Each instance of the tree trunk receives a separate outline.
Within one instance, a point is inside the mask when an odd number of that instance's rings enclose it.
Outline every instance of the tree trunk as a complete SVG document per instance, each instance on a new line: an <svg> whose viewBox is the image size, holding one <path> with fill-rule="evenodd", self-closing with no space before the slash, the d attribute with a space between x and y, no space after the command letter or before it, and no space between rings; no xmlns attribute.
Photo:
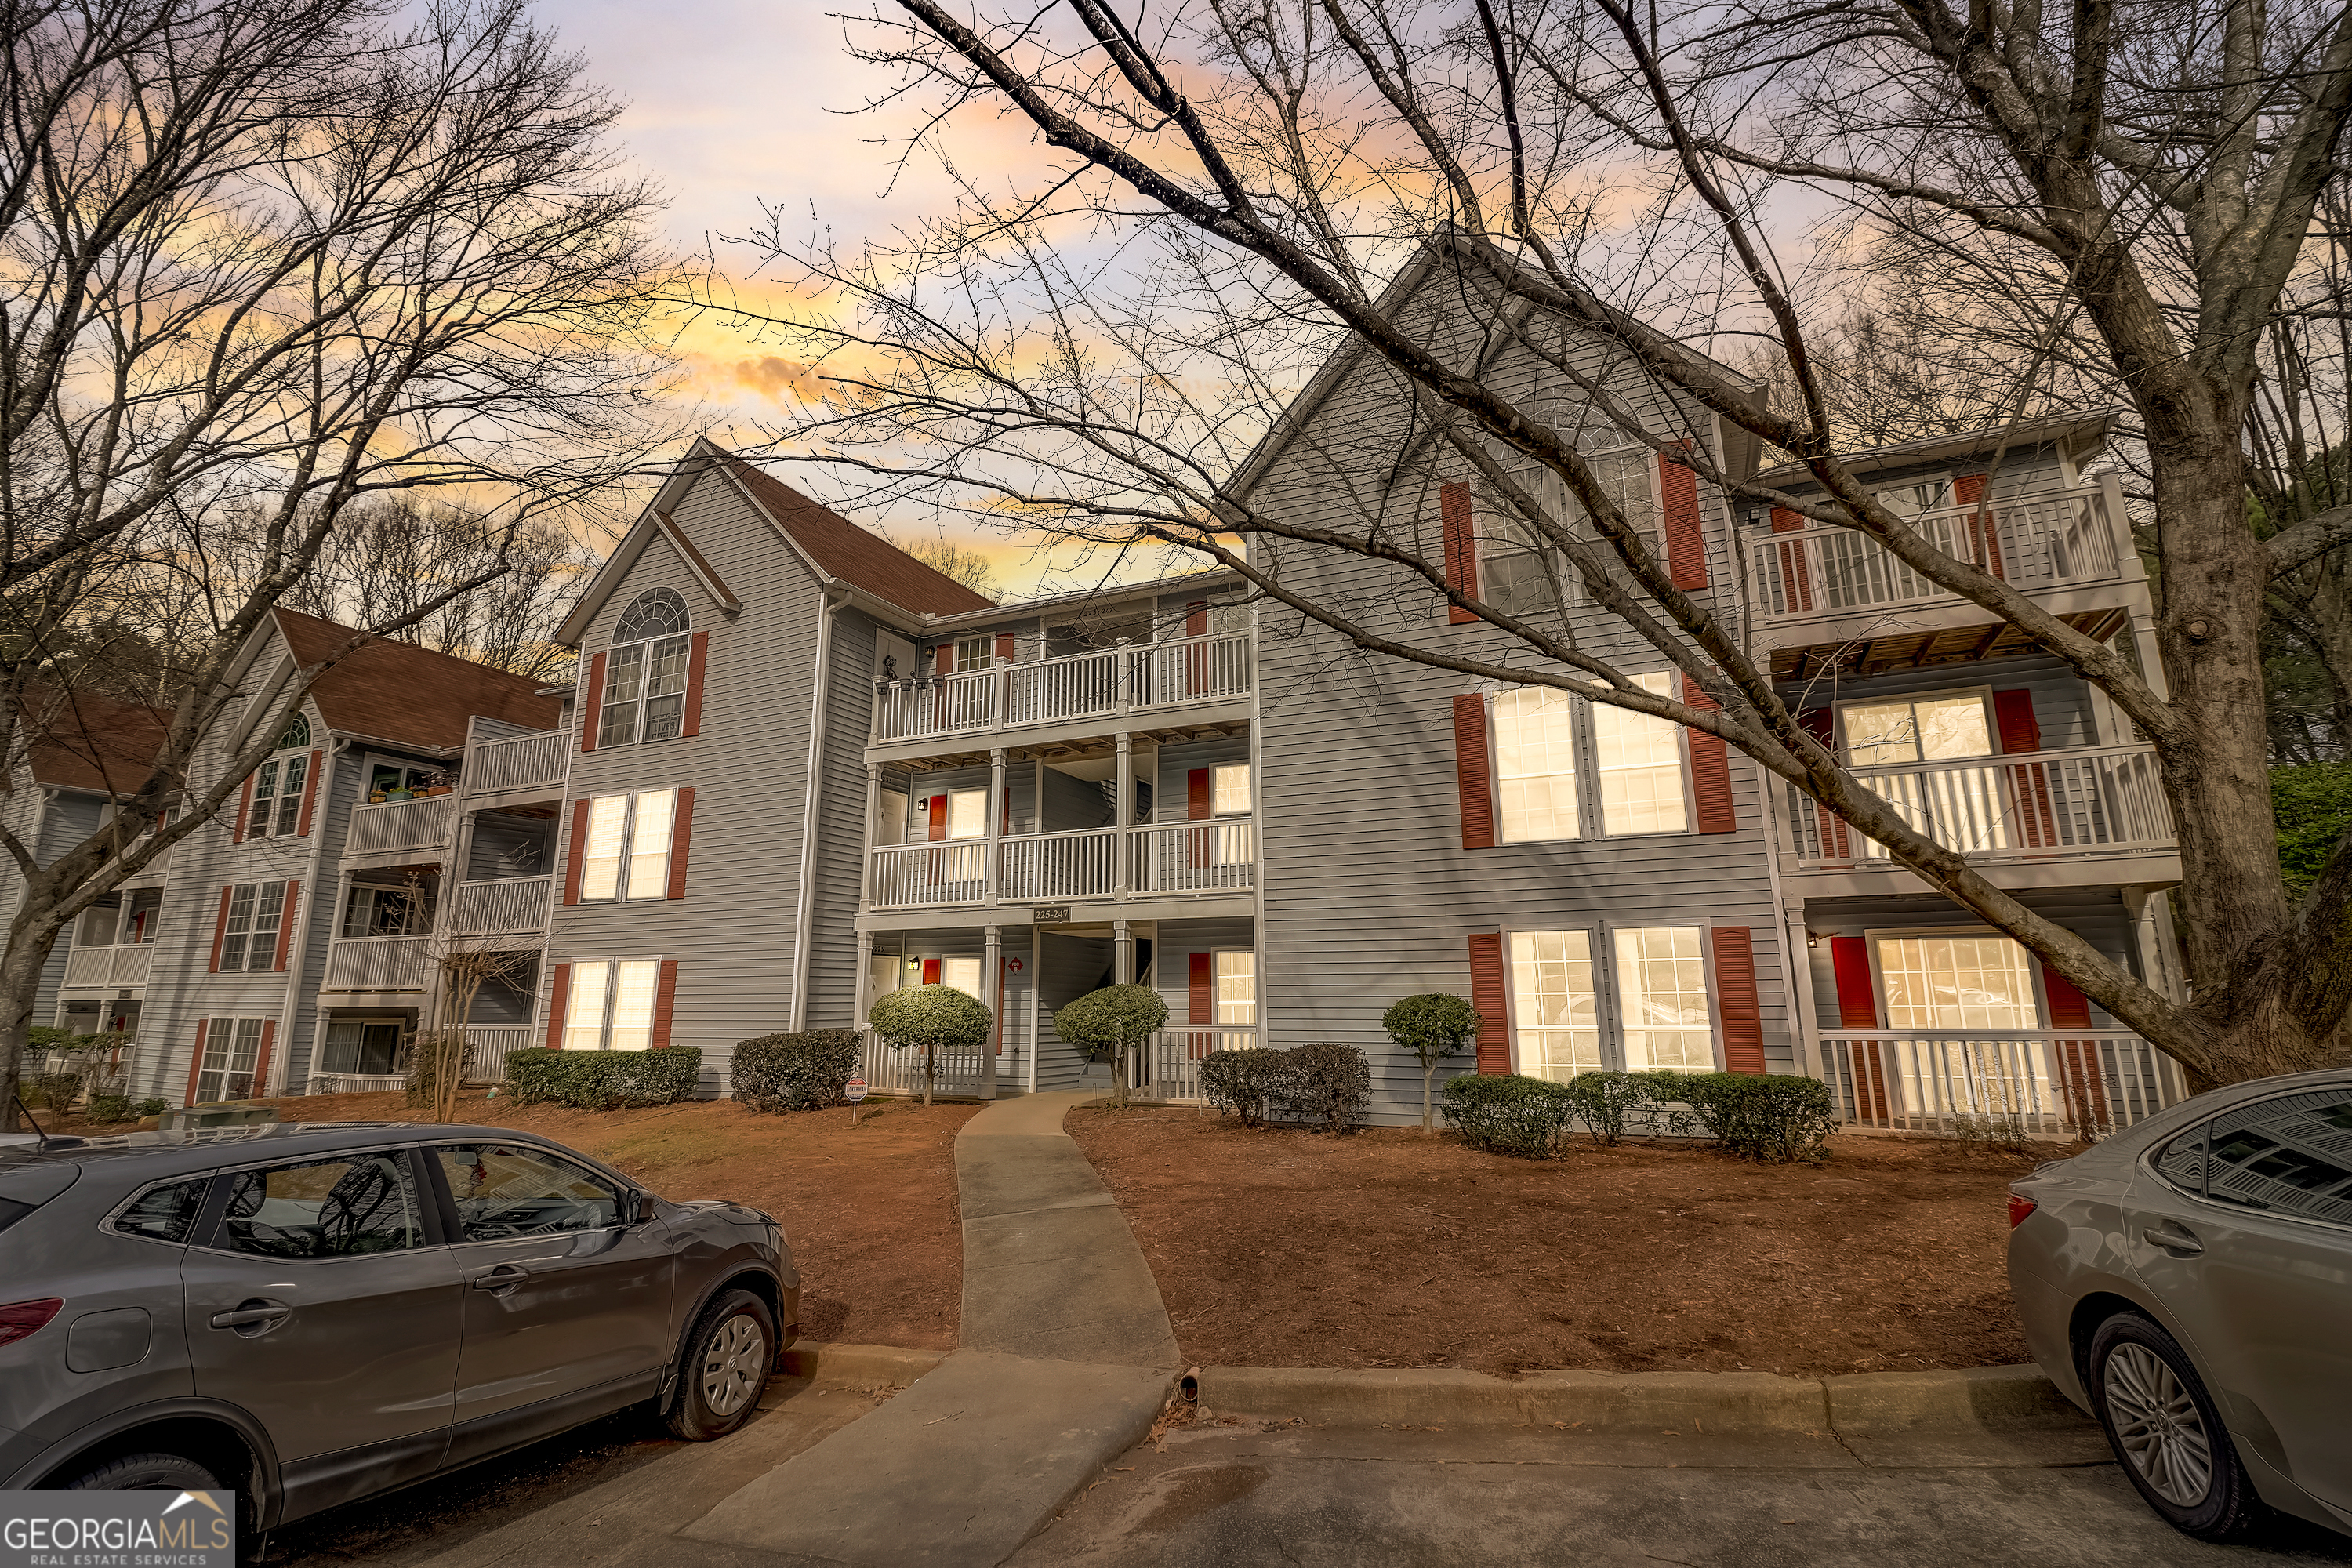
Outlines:
<svg viewBox="0 0 2352 1568"><path fill-rule="evenodd" d="M1432 1060L1423 1063L1422 1077L1423 1099L1423 1129L1425 1135L1433 1132L1432 1086L1436 1063Z"/></svg>
<svg viewBox="0 0 2352 1568"><path fill-rule="evenodd" d="M26 889L25 900L9 932L5 955L0 955L0 1131L23 1131L18 1103L28 1033L43 972L61 929L47 916L56 900L37 881Z"/></svg>

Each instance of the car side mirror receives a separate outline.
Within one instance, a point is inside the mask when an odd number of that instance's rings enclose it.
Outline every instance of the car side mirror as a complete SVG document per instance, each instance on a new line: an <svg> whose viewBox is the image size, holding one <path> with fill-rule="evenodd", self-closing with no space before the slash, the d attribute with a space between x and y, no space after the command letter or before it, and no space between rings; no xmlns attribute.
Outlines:
<svg viewBox="0 0 2352 1568"><path fill-rule="evenodd" d="M631 1225L643 1225L650 1222L656 1217L657 1199L650 1192L637 1191L631 1198Z"/></svg>

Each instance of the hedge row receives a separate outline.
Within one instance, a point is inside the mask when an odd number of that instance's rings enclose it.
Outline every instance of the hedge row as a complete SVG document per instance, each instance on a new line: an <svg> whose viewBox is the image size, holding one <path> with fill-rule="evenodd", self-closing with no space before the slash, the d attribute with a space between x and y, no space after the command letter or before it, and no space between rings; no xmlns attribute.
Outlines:
<svg viewBox="0 0 2352 1568"><path fill-rule="evenodd" d="M696 1089L700 1069L700 1050L687 1046L635 1051L604 1051L533 1048L511 1050L505 1058L506 1082L519 1105L549 1102L591 1110L661 1105L686 1100Z"/></svg>
<svg viewBox="0 0 2352 1568"><path fill-rule="evenodd" d="M861 1036L855 1030L833 1029L767 1035L738 1043L732 1058L732 1097L756 1112L779 1112L819 1110L845 1103L846 1085L860 1065Z"/></svg>
<svg viewBox="0 0 2352 1568"><path fill-rule="evenodd" d="M1339 1042L1318 1042L1286 1050L1261 1048L1213 1052L1201 1063L1202 1089L1212 1104L1238 1115L1245 1126L1258 1125L1268 1107L1289 1119L1320 1122L1336 1134L1362 1119L1370 1098L1370 1068L1361 1051Z"/></svg>
<svg viewBox="0 0 2352 1568"><path fill-rule="evenodd" d="M1598 1142L1615 1143L1631 1131L1664 1135L1706 1134L1727 1154L1779 1163L1818 1159L1836 1125L1827 1086L1816 1079L1789 1075L1594 1072L1580 1074L1565 1084L1520 1076L1466 1075L1451 1079L1444 1091L1444 1114L1474 1149L1539 1160L1555 1155L1580 1122Z"/></svg>

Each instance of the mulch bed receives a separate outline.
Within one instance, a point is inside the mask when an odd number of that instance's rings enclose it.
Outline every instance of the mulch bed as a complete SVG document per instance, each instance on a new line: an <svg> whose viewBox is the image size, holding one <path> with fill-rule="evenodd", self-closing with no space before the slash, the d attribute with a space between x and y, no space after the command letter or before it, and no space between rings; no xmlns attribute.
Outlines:
<svg viewBox="0 0 2352 1568"><path fill-rule="evenodd" d="M1538 1369L1762 1371L1798 1374L2015 1363L2029 1359L2009 1303L2005 1184L2045 1157L1969 1152L1941 1140L1842 1135L1823 1166L1748 1164L1684 1143L1576 1144L1559 1161L1529 1162L1471 1152L1449 1135L1370 1129L1338 1139L1297 1129L1247 1129L1190 1110L1074 1110L1064 1122L1112 1188L1150 1262L1187 1358L1196 1364L1458 1368L1502 1373Z"/></svg>
<svg viewBox="0 0 2352 1568"><path fill-rule="evenodd" d="M854 1131L846 1108L814 1113L755 1115L730 1100L599 1112L541 1105L524 1108L473 1091L461 1097L457 1120L535 1132L596 1157L672 1199L726 1197L762 1209L781 1220L803 1279L802 1332L804 1339L947 1350L958 1343L962 1261L952 1140L979 1107L868 1100ZM289 1121L416 1121L429 1119L396 1093L293 1098L274 1102ZM52 1127L52 1131L110 1134L125 1128Z"/></svg>

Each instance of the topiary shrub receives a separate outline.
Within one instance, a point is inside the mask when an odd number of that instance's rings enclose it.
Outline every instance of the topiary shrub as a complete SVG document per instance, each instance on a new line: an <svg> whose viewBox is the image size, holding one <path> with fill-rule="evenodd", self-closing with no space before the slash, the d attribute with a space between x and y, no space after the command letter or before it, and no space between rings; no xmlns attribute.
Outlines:
<svg viewBox="0 0 2352 1568"><path fill-rule="evenodd" d="M1414 1057L1422 1071L1423 1132L1433 1131L1432 1079L1443 1058L1472 1050L1484 1022L1481 1015L1466 1001L1450 994L1433 993L1408 996L1392 1005L1383 1016L1382 1026L1393 1043Z"/></svg>
<svg viewBox="0 0 2352 1568"><path fill-rule="evenodd" d="M1565 1085L1521 1075L1465 1075L1448 1080L1444 1092L1444 1115L1460 1131L1466 1145L1480 1151L1531 1159L1552 1159L1570 1134L1575 1105Z"/></svg>
<svg viewBox="0 0 2352 1568"><path fill-rule="evenodd" d="M1370 1095L1369 1064L1359 1048L1340 1042L1316 1042L1285 1051L1286 1068L1273 1087L1274 1102L1289 1116L1307 1121L1319 1121L1336 1136L1362 1118Z"/></svg>
<svg viewBox="0 0 2352 1568"><path fill-rule="evenodd" d="M922 1051L925 1069L924 1104L931 1104L940 1050L976 1049L988 1044L994 1022L989 1009L976 998L955 987L937 984L902 989L883 994L870 1006L867 1022L886 1043L895 1047Z"/></svg>
<svg viewBox="0 0 2352 1568"><path fill-rule="evenodd" d="M732 1098L757 1112L815 1110L845 1103L845 1088L860 1064L862 1037L855 1030L815 1030L797 1033L776 1033L741 1041L735 1048L731 1068Z"/></svg>
<svg viewBox="0 0 2352 1568"><path fill-rule="evenodd" d="M1243 1048L1213 1052L1200 1063L1200 1079L1202 1093L1214 1108L1237 1114L1245 1128L1261 1125L1268 1101L1274 1097L1288 1069L1289 1051L1263 1048Z"/></svg>
<svg viewBox="0 0 2352 1568"><path fill-rule="evenodd" d="M612 1051L529 1048L509 1051L506 1058L507 1085L519 1106L548 1101L591 1110L675 1103L689 1097L698 1083L701 1053L694 1047L673 1047L638 1051Z"/></svg>
<svg viewBox="0 0 2352 1568"><path fill-rule="evenodd" d="M1084 1052L1090 1060L1098 1059L1104 1051L1132 1052L1144 1049L1151 1034L1164 1026L1169 1016L1164 1000L1150 987L1129 984L1099 988L1066 1005L1053 1016L1055 1036ZM1118 1105L1125 1106L1128 1076L1123 1060L1114 1059L1114 1090Z"/></svg>
<svg viewBox="0 0 2352 1568"><path fill-rule="evenodd" d="M1773 1163L1816 1161L1825 1157L1825 1143L1837 1126L1827 1084L1807 1076L1714 1072L1690 1075L1654 1074L1651 1092L1662 1104L1675 1099L1688 1108L1688 1116L1728 1155Z"/></svg>
<svg viewBox="0 0 2352 1568"><path fill-rule="evenodd" d="M1575 1075L1566 1086L1572 1113L1600 1144L1612 1145L1621 1142L1626 1134L1630 1118L1653 1110L1651 1075L1594 1069Z"/></svg>

